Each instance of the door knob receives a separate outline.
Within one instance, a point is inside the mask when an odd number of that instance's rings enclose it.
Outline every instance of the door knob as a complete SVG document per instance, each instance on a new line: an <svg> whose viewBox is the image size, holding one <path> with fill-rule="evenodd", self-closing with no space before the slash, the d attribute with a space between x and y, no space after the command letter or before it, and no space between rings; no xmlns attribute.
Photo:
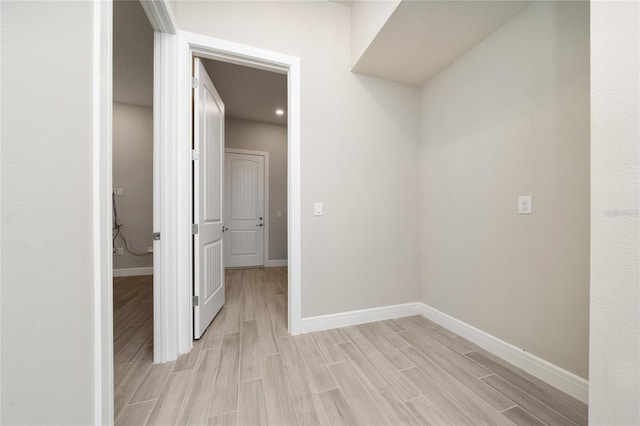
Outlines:
<svg viewBox="0 0 640 426"><path fill-rule="evenodd" d="M229 228L225 226L224 227L223 225L222 230L223 233L227 231Z"/></svg>
<svg viewBox="0 0 640 426"><path fill-rule="evenodd" d="M261 222L260 224L256 224L257 227L262 227L263 225Z"/></svg>

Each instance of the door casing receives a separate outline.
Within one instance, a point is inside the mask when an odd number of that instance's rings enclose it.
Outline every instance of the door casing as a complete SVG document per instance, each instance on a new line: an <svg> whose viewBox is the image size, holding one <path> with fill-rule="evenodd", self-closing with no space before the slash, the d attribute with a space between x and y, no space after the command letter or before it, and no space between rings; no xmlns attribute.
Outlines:
<svg viewBox="0 0 640 426"><path fill-rule="evenodd" d="M161 39L162 48L166 48L173 56L174 61L164 64L168 71L176 71L177 77L168 81L160 101L166 109L176 108L172 117L165 117L173 122L164 124L160 127L176 128L176 137L173 146L175 155L161 165L176 179L170 183L169 200L161 206L171 206L163 216L169 222L170 241L174 242L175 261L166 267L173 270L163 276L159 290L167 296L176 295L174 299L164 298L165 304L158 307L163 323L174 324L176 329L169 327L162 333L175 333L163 336L166 343L175 342L175 346L164 344L163 362L176 359L179 354L187 353L191 349L193 331L191 308L192 287L191 220L192 215L190 199L192 191L191 168L191 65L193 56L238 64L288 75L288 221L288 327L290 335L300 334L301 312L301 188L300 151L300 60L296 57L188 32L179 32L177 38L173 36ZM168 137L159 139L167 143L171 141Z"/></svg>

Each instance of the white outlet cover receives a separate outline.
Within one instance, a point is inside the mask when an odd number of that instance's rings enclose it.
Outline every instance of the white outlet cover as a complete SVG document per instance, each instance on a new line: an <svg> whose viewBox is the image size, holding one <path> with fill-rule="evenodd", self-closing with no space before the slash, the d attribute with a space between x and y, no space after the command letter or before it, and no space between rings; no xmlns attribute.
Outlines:
<svg viewBox="0 0 640 426"><path fill-rule="evenodd" d="M518 214L532 214L532 197L531 195L527 195L525 196L519 196L518 199Z"/></svg>

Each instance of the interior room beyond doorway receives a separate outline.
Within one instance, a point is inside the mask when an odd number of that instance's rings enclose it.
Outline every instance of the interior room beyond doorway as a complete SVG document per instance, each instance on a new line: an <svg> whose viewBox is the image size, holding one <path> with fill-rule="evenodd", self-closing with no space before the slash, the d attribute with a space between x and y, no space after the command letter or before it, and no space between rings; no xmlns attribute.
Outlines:
<svg viewBox="0 0 640 426"><path fill-rule="evenodd" d="M225 266L287 266L287 242L287 79L286 75L214 60L203 60L204 65L225 105L225 141L226 157L225 166L225 225L230 229L225 238ZM263 166L258 166L258 159Z"/></svg>

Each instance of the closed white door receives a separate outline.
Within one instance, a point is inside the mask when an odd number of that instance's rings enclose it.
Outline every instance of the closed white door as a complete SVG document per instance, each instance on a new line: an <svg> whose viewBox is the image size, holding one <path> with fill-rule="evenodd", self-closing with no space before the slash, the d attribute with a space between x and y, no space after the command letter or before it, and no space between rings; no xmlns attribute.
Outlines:
<svg viewBox="0 0 640 426"><path fill-rule="evenodd" d="M260 266L264 265L264 156L226 152L225 157L225 196L227 233L225 237L226 241L226 247L225 266L230 267L237 267Z"/></svg>
<svg viewBox="0 0 640 426"><path fill-rule="evenodd" d="M195 57L194 64L194 75L197 86L194 91L194 148L196 152L193 163L194 188L193 197L194 223L198 228L194 235L194 327L194 338L199 339L222 307L225 299L224 267L223 256L223 182L224 136L224 105L205 69L200 60Z"/></svg>

